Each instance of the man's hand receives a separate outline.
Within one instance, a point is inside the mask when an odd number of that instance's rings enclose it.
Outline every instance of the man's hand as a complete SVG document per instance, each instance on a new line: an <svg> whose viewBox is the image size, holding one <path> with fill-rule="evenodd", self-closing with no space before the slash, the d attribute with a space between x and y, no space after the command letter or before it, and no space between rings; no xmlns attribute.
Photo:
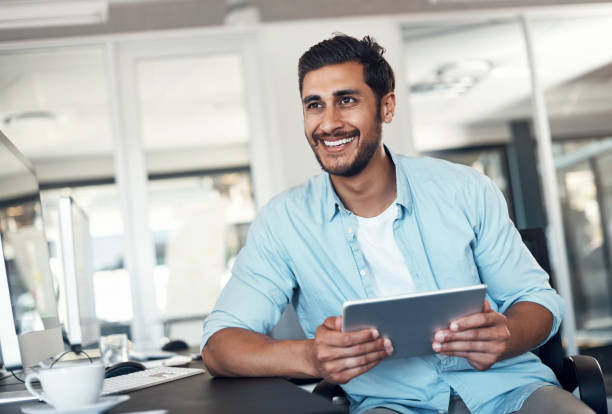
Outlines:
<svg viewBox="0 0 612 414"><path fill-rule="evenodd" d="M342 317L329 317L317 328L313 344L313 356L315 368L319 376L332 383L343 384L373 368L383 359L392 354L393 348L389 339L380 337L379 331L372 329L368 329L347 333L342 333Z"/></svg>
<svg viewBox="0 0 612 414"><path fill-rule="evenodd" d="M434 351L445 355L465 358L471 366L479 370L486 370L499 360L507 358L511 336L507 317L502 314L492 310L489 302L485 300L482 312L473 314L453 321L449 324L450 329L437 331L434 336L432 347Z"/></svg>

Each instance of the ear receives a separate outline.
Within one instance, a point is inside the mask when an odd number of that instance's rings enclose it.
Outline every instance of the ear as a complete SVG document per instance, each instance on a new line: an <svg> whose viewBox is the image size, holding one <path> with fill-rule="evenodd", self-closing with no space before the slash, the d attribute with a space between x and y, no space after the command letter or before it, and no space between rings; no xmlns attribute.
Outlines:
<svg viewBox="0 0 612 414"><path fill-rule="evenodd" d="M394 115L395 108L396 102L396 98L393 90L382 97L381 102L381 118L383 122L387 123L391 123Z"/></svg>

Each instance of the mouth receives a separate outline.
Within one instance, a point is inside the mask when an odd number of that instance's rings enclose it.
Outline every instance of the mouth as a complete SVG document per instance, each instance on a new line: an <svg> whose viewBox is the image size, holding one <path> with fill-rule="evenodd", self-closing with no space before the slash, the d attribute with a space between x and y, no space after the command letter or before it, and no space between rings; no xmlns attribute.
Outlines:
<svg viewBox="0 0 612 414"><path fill-rule="evenodd" d="M357 135L337 140L322 140L325 146L332 148L337 147L348 144L349 143L356 139Z"/></svg>
<svg viewBox="0 0 612 414"><path fill-rule="evenodd" d="M337 153L341 152L349 146L350 144L358 139L360 135L358 130L355 130L335 135L316 136L316 134L313 135L317 142L323 144L323 146L328 153Z"/></svg>

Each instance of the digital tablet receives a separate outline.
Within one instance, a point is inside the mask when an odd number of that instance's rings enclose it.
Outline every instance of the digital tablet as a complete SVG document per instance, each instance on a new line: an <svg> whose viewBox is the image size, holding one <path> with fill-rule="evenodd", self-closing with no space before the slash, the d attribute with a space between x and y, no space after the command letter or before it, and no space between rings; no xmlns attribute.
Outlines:
<svg viewBox="0 0 612 414"><path fill-rule="evenodd" d="M358 300L345 302L343 308L343 332L349 332L369 328L376 328L382 336L389 338L393 344L394 352L387 359L421 356L433 354L432 344L435 331L448 328L450 322L457 318L482 311L486 290L486 285L482 284L473 286L442 290L414 293L398 296Z"/></svg>

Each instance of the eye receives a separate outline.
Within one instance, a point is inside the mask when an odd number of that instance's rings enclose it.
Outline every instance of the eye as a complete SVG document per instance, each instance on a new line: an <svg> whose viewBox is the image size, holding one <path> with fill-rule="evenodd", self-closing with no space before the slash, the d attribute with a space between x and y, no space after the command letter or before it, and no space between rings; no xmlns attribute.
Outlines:
<svg viewBox="0 0 612 414"><path fill-rule="evenodd" d="M344 96L339 99L340 104L345 105L349 104L357 102L356 101L356 99L350 96Z"/></svg>
<svg viewBox="0 0 612 414"><path fill-rule="evenodd" d="M321 108L322 107L321 103L317 102L311 102L306 105L306 109L310 110L315 109Z"/></svg>

